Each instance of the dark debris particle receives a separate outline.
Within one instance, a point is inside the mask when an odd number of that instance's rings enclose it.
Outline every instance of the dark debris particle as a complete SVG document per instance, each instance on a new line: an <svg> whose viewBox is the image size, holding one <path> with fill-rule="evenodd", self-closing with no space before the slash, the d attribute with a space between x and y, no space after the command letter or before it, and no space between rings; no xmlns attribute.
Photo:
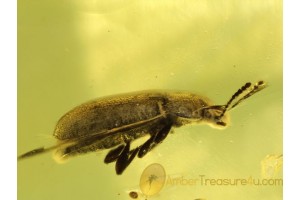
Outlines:
<svg viewBox="0 0 300 200"><path fill-rule="evenodd" d="M131 191L129 194L129 196L133 199L137 199L138 197L138 193L134 191Z"/></svg>

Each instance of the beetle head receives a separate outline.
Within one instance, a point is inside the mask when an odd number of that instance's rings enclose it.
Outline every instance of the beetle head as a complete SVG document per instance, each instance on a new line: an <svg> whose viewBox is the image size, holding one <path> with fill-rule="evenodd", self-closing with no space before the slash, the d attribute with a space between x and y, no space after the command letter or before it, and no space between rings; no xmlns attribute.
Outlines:
<svg viewBox="0 0 300 200"><path fill-rule="evenodd" d="M203 122L204 121L208 123L208 125L212 126L213 128L217 128L221 129L226 128L229 123L229 115L228 117L227 113L223 113L225 108L225 106L223 105L217 105L215 106L210 106L202 108L200 111Z"/></svg>

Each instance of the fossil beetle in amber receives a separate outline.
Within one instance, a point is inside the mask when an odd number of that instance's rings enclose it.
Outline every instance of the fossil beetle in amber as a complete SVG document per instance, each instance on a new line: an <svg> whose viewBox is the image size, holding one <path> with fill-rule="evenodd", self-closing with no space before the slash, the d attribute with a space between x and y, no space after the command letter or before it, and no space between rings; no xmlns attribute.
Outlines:
<svg viewBox="0 0 300 200"><path fill-rule="evenodd" d="M266 87L265 81L260 81L254 84L248 82L235 93L225 105L215 105L207 98L195 94L184 92L152 91L146 91L101 98L88 102L76 107L62 116L55 127L54 136L58 141L57 145L47 148L38 148L19 156L18 160L36 155L52 150L56 151L55 156L57 160L63 160L69 157L77 155L101 150L110 149L104 160L105 164L115 162L116 173L121 174L125 170L135 157L143 157L166 138L171 129L193 123L204 123L217 128L224 128L229 124L228 111L236 106L244 100ZM142 144L132 149L129 147L133 141L146 135L150 136L148 140Z"/></svg>

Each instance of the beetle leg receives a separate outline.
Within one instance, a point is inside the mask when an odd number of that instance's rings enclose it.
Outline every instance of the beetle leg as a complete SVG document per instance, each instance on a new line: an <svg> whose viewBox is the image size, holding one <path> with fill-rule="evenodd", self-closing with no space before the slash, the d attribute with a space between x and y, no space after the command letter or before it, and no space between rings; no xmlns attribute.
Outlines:
<svg viewBox="0 0 300 200"><path fill-rule="evenodd" d="M164 127L150 137L140 148L138 155L139 158L142 158L144 156L151 150L156 146L162 142L167 136L171 129L172 125L172 123L171 122L167 122L167 124L163 126Z"/></svg>
<svg viewBox="0 0 300 200"><path fill-rule="evenodd" d="M109 163L116 161L124 149L125 147L125 145L121 145L117 147L117 148L110 150L108 154L106 156L104 160L104 163L108 164Z"/></svg>
<svg viewBox="0 0 300 200"><path fill-rule="evenodd" d="M122 152L118 157L116 163L115 168L116 172L118 175L122 174L122 173L128 166L132 161L138 152L139 151L139 147L134 149L130 151L130 143L127 143Z"/></svg>

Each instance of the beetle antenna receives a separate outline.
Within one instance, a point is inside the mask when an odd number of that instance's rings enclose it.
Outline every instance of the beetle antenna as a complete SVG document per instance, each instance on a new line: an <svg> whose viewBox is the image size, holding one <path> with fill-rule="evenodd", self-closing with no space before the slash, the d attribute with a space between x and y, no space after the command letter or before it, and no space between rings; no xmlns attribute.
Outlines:
<svg viewBox="0 0 300 200"><path fill-rule="evenodd" d="M258 82L254 85L253 86L249 92L247 93L242 97L235 103L228 109L230 110L235 107L243 101L248 98L254 94L267 87L266 83L264 81L260 81Z"/></svg>
<svg viewBox="0 0 300 200"><path fill-rule="evenodd" d="M266 87L266 83L263 81L259 81L251 87L252 83L248 82L243 86L236 92L234 94L227 103L223 111L219 117L220 118L222 118L227 111L230 110L235 107L243 101L259 91L265 88ZM240 95L244 93L245 92L248 91L245 95L242 96ZM237 99L239 99L234 103L232 102Z"/></svg>

